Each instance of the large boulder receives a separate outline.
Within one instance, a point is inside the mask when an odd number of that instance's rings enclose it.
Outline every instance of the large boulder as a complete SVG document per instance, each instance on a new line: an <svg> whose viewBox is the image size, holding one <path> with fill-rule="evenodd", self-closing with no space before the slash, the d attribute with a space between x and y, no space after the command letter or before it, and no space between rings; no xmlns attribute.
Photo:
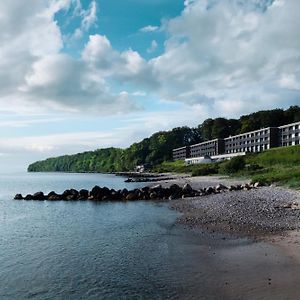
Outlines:
<svg viewBox="0 0 300 300"><path fill-rule="evenodd" d="M79 200L87 200L89 196L89 191L85 189L81 189L79 192Z"/></svg>
<svg viewBox="0 0 300 300"><path fill-rule="evenodd" d="M14 200L23 200L23 198L22 194L16 194L14 198Z"/></svg>
<svg viewBox="0 0 300 300"><path fill-rule="evenodd" d="M172 194L177 194L182 192L182 189L176 184L172 184L169 188Z"/></svg>
<svg viewBox="0 0 300 300"><path fill-rule="evenodd" d="M229 189L228 188L228 187L222 184L218 184L216 187L216 190L221 191Z"/></svg>
<svg viewBox="0 0 300 300"><path fill-rule="evenodd" d="M45 200L45 196L43 192L38 192L34 194L33 193L32 200Z"/></svg>
<svg viewBox="0 0 300 300"><path fill-rule="evenodd" d="M182 192L185 194L189 194L193 192L193 190L190 184L186 183L186 185L185 183L182 189Z"/></svg>
<svg viewBox="0 0 300 300"><path fill-rule="evenodd" d="M90 196L95 200L102 200L103 195L104 197L103 189L100 187L99 186L95 186L90 192Z"/></svg>
<svg viewBox="0 0 300 300"><path fill-rule="evenodd" d="M62 198L62 195L59 195L54 192L50 192L47 197L47 200L50 201L55 201L62 200L63 196Z"/></svg>
<svg viewBox="0 0 300 300"><path fill-rule="evenodd" d="M261 187L265 185L261 182L256 182L252 185L256 188Z"/></svg>
<svg viewBox="0 0 300 300"><path fill-rule="evenodd" d="M125 199L128 201L132 201L137 199L136 196L137 195L133 192L129 192L126 196Z"/></svg>
<svg viewBox="0 0 300 300"><path fill-rule="evenodd" d="M215 192L215 191L214 187L208 186L210 187L205 188L205 193L209 195L210 194L216 193Z"/></svg>
<svg viewBox="0 0 300 300"><path fill-rule="evenodd" d="M70 189L70 195L72 195L77 198L79 194L79 192L75 189Z"/></svg>
<svg viewBox="0 0 300 300"><path fill-rule="evenodd" d="M150 188L151 193L153 191L161 191L162 189L162 185L158 184L159 185L155 185L151 187Z"/></svg>
<svg viewBox="0 0 300 300"><path fill-rule="evenodd" d="M27 194L24 198L24 200L33 200L33 195L29 194Z"/></svg>

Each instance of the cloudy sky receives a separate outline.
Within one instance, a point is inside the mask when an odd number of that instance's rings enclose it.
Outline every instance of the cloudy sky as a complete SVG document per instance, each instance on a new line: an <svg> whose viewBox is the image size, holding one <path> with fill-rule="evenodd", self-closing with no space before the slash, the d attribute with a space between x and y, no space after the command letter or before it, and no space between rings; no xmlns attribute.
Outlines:
<svg viewBox="0 0 300 300"><path fill-rule="evenodd" d="M208 117L235 117L261 109L285 108L291 105L300 105L300 37L299 0L97 0L0 0L0 158L1 170L25 170L28 163L51 156L111 146L125 147L157 131L183 125L195 126Z"/></svg>

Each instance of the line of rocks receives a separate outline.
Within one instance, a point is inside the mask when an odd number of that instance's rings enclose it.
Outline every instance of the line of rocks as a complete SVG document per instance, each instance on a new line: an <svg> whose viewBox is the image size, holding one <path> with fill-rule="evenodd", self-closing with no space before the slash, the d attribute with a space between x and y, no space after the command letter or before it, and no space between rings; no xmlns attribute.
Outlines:
<svg viewBox="0 0 300 300"><path fill-rule="evenodd" d="M150 182L155 182L162 181L173 180L177 178L175 177L154 177L150 178L146 177L147 178L141 177L143 178L129 178L124 181L124 182L128 183L135 182L143 182L141 183Z"/></svg>
<svg viewBox="0 0 300 300"><path fill-rule="evenodd" d="M177 184L173 184L169 187L164 188L160 185L156 185L152 187L144 187L140 189L128 190L126 188L122 190L117 190L96 186L90 191L83 189L80 190L72 189L65 190L62 194L58 194L53 191L46 195L42 192L38 192L34 194L29 194L24 197L20 194L18 194L13 198L16 200L34 200L41 201L45 200L52 201L83 201L87 200L96 201L124 201L147 200L170 200L184 198L205 196L213 194L217 194L228 191L249 190L263 185L258 182L254 184L232 185L228 187L221 184L214 187L213 186L198 190L194 190L188 183L181 187Z"/></svg>
<svg viewBox="0 0 300 300"><path fill-rule="evenodd" d="M145 173L135 172L116 172L112 173L115 174L117 176L121 176L135 178L146 178L153 177L151 178L164 177L165 175L166 174L156 173L149 173L143 172Z"/></svg>

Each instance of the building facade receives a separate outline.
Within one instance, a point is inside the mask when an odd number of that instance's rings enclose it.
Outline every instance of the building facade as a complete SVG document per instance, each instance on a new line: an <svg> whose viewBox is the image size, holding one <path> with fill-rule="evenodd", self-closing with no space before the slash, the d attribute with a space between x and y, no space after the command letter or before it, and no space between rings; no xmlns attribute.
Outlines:
<svg viewBox="0 0 300 300"><path fill-rule="evenodd" d="M190 147L188 146L184 146L186 147L182 147L174 149L173 150L173 160L185 160L185 159L190 157Z"/></svg>
<svg viewBox="0 0 300 300"><path fill-rule="evenodd" d="M190 156L191 158L209 156L214 156L219 154L224 153L225 148L225 144L223 139L217 139L205 142L204 142L190 146Z"/></svg>
<svg viewBox="0 0 300 300"><path fill-rule="evenodd" d="M290 124L282 126L279 127L280 137L279 141L279 145L283 147L284 146L288 146L299 145L300 141L300 122L298 122L296 123Z"/></svg>
<svg viewBox="0 0 300 300"><path fill-rule="evenodd" d="M300 145L300 122L293 123L278 127L269 127L229 137L224 139L216 139L197 144L190 146L178 148L173 150L173 160L182 160L189 159L189 163L204 161L199 158L210 157L226 157L230 158L233 154L242 155L249 152L256 153L276 147L282 147L287 146Z"/></svg>
<svg viewBox="0 0 300 300"><path fill-rule="evenodd" d="M225 141L225 153L230 154L228 153L251 152L260 152L275 147L279 147L278 135L279 129L275 127L266 128L229 137L224 139Z"/></svg>

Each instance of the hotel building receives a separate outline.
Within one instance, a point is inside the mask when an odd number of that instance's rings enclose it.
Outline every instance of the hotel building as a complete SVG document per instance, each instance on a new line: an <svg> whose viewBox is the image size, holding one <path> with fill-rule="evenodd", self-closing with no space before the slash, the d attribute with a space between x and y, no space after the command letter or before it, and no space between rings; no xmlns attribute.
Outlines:
<svg viewBox="0 0 300 300"><path fill-rule="evenodd" d="M186 147L182 147L174 149L173 150L173 160L185 160L185 159L190 157L190 147L188 146L184 146Z"/></svg>
<svg viewBox="0 0 300 300"><path fill-rule="evenodd" d="M189 146L178 148L173 150L173 160L183 160L188 159L188 163L198 163L205 160L201 159L208 156L214 159L223 159L230 158L237 155L243 155L249 152L256 153L276 147L280 147L298 145L300 144L300 122L293 123L278 127L269 127L233 136L228 137L224 139L216 139Z"/></svg>
<svg viewBox="0 0 300 300"><path fill-rule="evenodd" d="M191 158L198 157L211 156L220 155L218 154L224 153L225 148L224 140L222 139L215 139L213 140L204 142L190 146L190 150Z"/></svg>
<svg viewBox="0 0 300 300"><path fill-rule="evenodd" d="M300 137L300 122L296 122L298 123L294 123L282 126L279 127L280 136L279 145L282 146L286 146L299 145Z"/></svg>

